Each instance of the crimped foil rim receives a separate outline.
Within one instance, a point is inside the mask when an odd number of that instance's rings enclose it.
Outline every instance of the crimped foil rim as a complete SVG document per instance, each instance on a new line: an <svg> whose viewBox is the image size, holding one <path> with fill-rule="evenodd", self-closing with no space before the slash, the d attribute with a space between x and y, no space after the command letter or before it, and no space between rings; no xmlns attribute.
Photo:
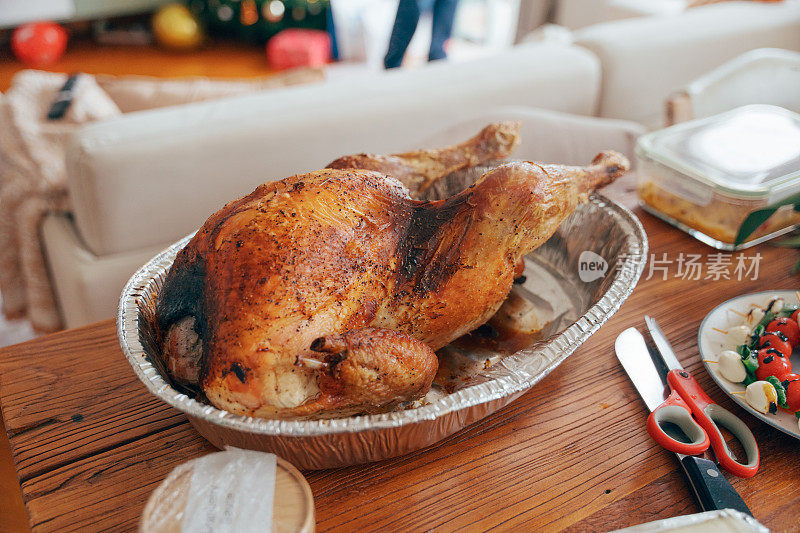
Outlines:
<svg viewBox="0 0 800 533"><path fill-rule="evenodd" d="M618 224L631 226L627 230L627 250L622 252L624 260L615 267L612 284L598 301L570 326L543 344L521 350L512 355L523 357L543 356L551 363L535 374L522 370L482 383L466 387L431 403L412 409L380 414L354 416L335 419L307 420L289 420L267 419L233 414L210 405L201 403L174 389L148 359L139 337L139 311L136 298L158 275L168 270L177 254L195 234L190 234L167 248L145 264L126 283L120 298L117 320L117 332L122 350L136 374L150 392L168 404L190 416L200 418L228 428L254 434L293 437L305 437L399 427L404 425L435 420L450 413L525 391L533 386L553 370L615 313L634 289L644 269L648 248L647 237L640 222L630 210L599 194L591 194L589 202L617 219Z"/></svg>

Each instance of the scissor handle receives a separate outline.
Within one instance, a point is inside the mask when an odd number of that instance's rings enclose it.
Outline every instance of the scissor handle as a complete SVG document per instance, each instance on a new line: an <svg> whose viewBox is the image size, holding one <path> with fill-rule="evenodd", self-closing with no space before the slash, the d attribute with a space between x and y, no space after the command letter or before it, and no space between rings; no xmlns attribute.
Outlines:
<svg viewBox="0 0 800 533"><path fill-rule="evenodd" d="M671 370L667 376L667 380L674 393L678 393L690 408L694 418L708 436L713 450L720 465L731 473L739 477L748 478L753 476L757 472L760 461L760 455L756 441L751 431L744 422L729 411L716 403L704 392L692 375L684 370ZM742 445L747 456L747 463L740 463L731 452L720 431L718 425L722 426L729 430Z"/></svg>
<svg viewBox="0 0 800 533"><path fill-rule="evenodd" d="M678 392L673 390L668 398L649 415L647 421L647 431L656 442L667 450L688 455L697 455L708 449L710 442L708 434L694 419L690 408L681 397ZM691 441L687 443L674 439L661 428L664 423L676 424Z"/></svg>

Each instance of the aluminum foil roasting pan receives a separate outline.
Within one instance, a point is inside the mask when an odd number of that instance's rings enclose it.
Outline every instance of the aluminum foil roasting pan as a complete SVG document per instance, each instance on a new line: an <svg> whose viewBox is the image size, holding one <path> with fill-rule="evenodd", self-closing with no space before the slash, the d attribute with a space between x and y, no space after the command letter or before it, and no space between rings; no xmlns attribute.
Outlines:
<svg viewBox="0 0 800 533"><path fill-rule="evenodd" d="M126 284L121 297L118 315L118 334L121 346L134 371L151 393L186 414L196 430L218 448L227 445L276 453L302 469L331 468L386 459L429 446L494 412L523 394L560 364L615 313L634 288L644 268L648 244L642 225L630 211L596 193L561 225L555 235L526 258L525 281L514 288L510 297L518 303L511 314L532 316L543 326L539 334L527 336L527 344L510 351L457 342L440 350L440 377L423 401L389 413L320 420L272 420L234 415L193 398L172 386L162 367L153 325L155 301L164 278L179 250L185 246L191 235L175 243L139 269ZM449 195L471 184L487 168L479 168L451 175L428 193L431 198Z"/></svg>

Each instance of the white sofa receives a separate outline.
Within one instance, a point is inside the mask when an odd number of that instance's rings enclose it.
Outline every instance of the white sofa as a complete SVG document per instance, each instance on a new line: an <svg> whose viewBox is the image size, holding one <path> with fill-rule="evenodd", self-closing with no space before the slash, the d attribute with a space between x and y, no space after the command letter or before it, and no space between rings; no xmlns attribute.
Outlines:
<svg viewBox="0 0 800 533"><path fill-rule="evenodd" d="M526 43L501 56L458 65L442 64L415 71L390 72L365 82L363 77L208 102L129 114L83 127L73 138L66 162L73 213L48 217L43 227L43 239L65 327L71 327L113 316L120 289L135 268L171 242L197 228L209 214L229 200L246 193L265 181L321 167L340 155L362 151L389 152L422 146L423 138L451 123L498 105L536 107L588 116L595 107L600 80L599 64L592 54L578 47Z"/></svg>
<svg viewBox="0 0 800 533"><path fill-rule="evenodd" d="M72 327L113 316L120 289L133 271L161 248L193 230L226 201L250 191L261 182L320 167L341 154L365 151L390 152L457 140L491 118L518 117L524 120L523 143L516 156L581 164L602 147L630 152L634 137L643 127L626 121L579 118L558 113L632 119L651 126L658 125L665 97L701 74L747 49L771 46L800 50L800 7L796 1L774 6L738 2L695 9L673 17L643 17L602 24L575 32L575 44L527 43L498 56L467 63L434 65L420 70L395 72L368 79L361 77L222 100L135 113L85 127L74 136L67 161L73 213L49 216L43 226L43 240L65 326Z"/></svg>
<svg viewBox="0 0 800 533"><path fill-rule="evenodd" d="M749 50L770 47L800 51L800 2L788 1L783 3L765 4L750 2L727 2L696 8L674 15L633 18L590 26L574 33L574 43L595 53L602 65L602 84L597 115L632 120L651 127L662 126L663 104L670 93L725 62Z"/></svg>

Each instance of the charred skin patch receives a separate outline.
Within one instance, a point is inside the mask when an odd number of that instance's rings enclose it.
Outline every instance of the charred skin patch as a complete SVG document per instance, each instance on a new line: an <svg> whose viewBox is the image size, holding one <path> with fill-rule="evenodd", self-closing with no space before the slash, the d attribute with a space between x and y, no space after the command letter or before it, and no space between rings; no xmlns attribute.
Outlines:
<svg viewBox="0 0 800 533"><path fill-rule="evenodd" d="M312 342L310 346L310 349L314 351L322 351L322 350L325 345L325 337L319 337Z"/></svg>
<svg viewBox="0 0 800 533"><path fill-rule="evenodd" d="M238 378L241 383L246 383L247 379L247 371L239 362L233 362L230 367L229 372L231 372Z"/></svg>
<svg viewBox="0 0 800 533"><path fill-rule="evenodd" d="M460 228L456 235L445 229L453 224L458 217L469 210L468 202L471 194L432 202L414 202L411 206L409 221L404 234L400 239L398 246L398 256L402 258L399 274L402 281L411 284L415 293L422 294L434 292L450 278L460 268L459 249L464 236L469 231L470 219L454 226Z"/></svg>
<svg viewBox="0 0 800 533"><path fill-rule="evenodd" d="M175 327L184 319L188 317L194 317L193 329L198 336L202 343L202 353L199 363L200 369L199 373L201 382L205 372L207 347L205 340L208 329L208 319L205 312L205 303L204 292L206 271L205 262L200 258L196 256L189 258L181 250L174 264L181 265L177 268L171 268L158 295L156 302L155 317L157 325L159 343L163 348L168 340L171 328ZM177 379L172 374L171 379ZM164 353L168 352L165 346Z"/></svg>
<svg viewBox="0 0 800 533"><path fill-rule="evenodd" d="M192 261L184 263L180 268L171 268L156 301L156 318L161 335L165 335L171 326L187 316L193 316L195 320L195 330L203 339L206 328L206 322L203 309L205 277L206 271L205 264L202 258L196 258Z"/></svg>

